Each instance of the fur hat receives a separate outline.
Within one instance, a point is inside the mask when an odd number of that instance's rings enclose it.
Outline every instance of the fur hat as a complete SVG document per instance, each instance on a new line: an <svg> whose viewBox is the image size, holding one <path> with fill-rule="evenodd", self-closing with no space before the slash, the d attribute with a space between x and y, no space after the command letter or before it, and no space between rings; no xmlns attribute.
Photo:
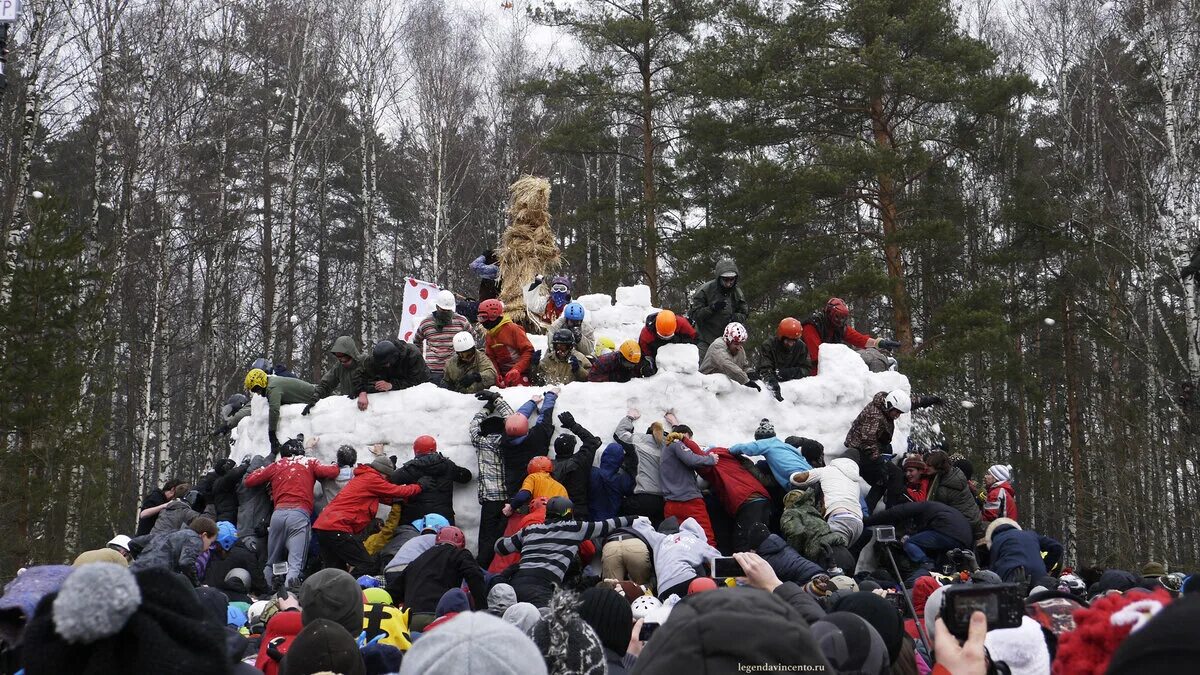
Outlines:
<svg viewBox="0 0 1200 675"><path fill-rule="evenodd" d="M903 462L903 469L913 468L921 471L925 470L927 465L925 463L919 456L913 455L909 455Z"/></svg>
<svg viewBox="0 0 1200 675"><path fill-rule="evenodd" d="M1026 615L1018 628L990 630L986 635L985 644L989 654L994 661L1002 661L1008 665L1011 675L1040 675L1048 672L1050 668L1050 656L1048 647L1040 624Z"/></svg>
<svg viewBox="0 0 1200 675"><path fill-rule="evenodd" d="M762 418L758 426L755 431L754 436L755 440L760 440L775 437L776 433L775 428L768 418Z"/></svg>
<svg viewBox="0 0 1200 675"><path fill-rule="evenodd" d="M985 532L985 544L990 549L992 545L993 535L999 527L1006 525L1014 527L1016 529L1020 530L1021 526L1014 520L1007 518L998 518L989 524Z"/></svg>
<svg viewBox="0 0 1200 675"><path fill-rule="evenodd" d="M425 673L438 673L442 675L546 675L547 671L541 655L531 640L512 624L494 617L484 612L470 612L460 614L415 641L403 659L400 675L421 675ZM523 604L532 607L526 603L517 603L514 608Z"/></svg>
<svg viewBox="0 0 1200 675"><path fill-rule="evenodd" d="M551 598L547 613L530 632L530 636L544 657L547 669L551 675L602 675L607 672L606 660L600 639L590 625L579 616L579 597L570 591L559 590Z"/></svg>

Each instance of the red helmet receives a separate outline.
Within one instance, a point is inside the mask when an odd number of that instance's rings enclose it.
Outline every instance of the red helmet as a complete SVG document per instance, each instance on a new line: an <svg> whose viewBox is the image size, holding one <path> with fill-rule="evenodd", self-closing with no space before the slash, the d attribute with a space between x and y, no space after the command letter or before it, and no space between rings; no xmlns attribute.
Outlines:
<svg viewBox="0 0 1200 675"><path fill-rule="evenodd" d="M846 304L842 299L834 297L829 300L825 307L826 316L837 325L842 325L848 318L850 313Z"/></svg>
<svg viewBox="0 0 1200 675"><path fill-rule="evenodd" d="M453 545L457 548L462 549L465 547L465 536L462 530L454 526L445 526L436 534L435 541L436 544L448 543Z"/></svg>
<svg viewBox="0 0 1200 675"><path fill-rule="evenodd" d="M529 461L527 467L527 473L530 474L545 472L543 473L549 473L553 471L553 461L549 458L545 456L536 456Z"/></svg>
<svg viewBox="0 0 1200 675"><path fill-rule="evenodd" d="M429 454L437 451L437 443L434 437L427 435L421 435L415 439L413 446L414 454L418 456Z"/></svg>
<svg viewBox="0 0 1200 675"><path fill-rule="evenodd" d="M520 413L515 413L505 418L505 434L510 437L516 438L528 434L529 425L529 421L527 417Z"/></svg>
<svg viewBox="0 0 1200 675"><path fill-rule="evenodd" d="M477 315L480 321L489 321L498 319L504 314L504 304L499 300L495 298L482 301L478 306Z"/></svg>
<svg viewBox="0 0 1200 675"><path fill-rule="evenodd" d="M780 321L777 330L777 336L781 338L796 340L800 339L802 332L802 325L800 321L792 317L787 317Z"/></svg>

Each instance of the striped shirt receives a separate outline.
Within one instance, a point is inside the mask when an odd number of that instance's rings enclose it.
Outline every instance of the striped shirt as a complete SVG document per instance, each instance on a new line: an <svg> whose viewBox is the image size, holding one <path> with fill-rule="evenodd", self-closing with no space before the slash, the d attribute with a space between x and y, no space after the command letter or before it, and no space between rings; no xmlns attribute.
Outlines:
<svg viewBox="0 0 1200 675"><path fill-rule="evenodd" d="M454 355L453 336L462 331L472 332L471 325L465 317L456 313L446 325L439 328L432 314L424 319L419 325L413 336L413 344L424 352L424 358L430 370L439 373L444 371L446 361Z"/></svg>
<svg viewBox="0 0 1200 675"><path fill-rule="evenodd" d="M562 521L533 524L511 536L497 540L495 547L497 553L505 555L521 552L520 567L521 571L534 571L555 581L562 581L581 543L596 537L605 537L614 530L632 525L634 519L627 516L592 522Z"/></svg>

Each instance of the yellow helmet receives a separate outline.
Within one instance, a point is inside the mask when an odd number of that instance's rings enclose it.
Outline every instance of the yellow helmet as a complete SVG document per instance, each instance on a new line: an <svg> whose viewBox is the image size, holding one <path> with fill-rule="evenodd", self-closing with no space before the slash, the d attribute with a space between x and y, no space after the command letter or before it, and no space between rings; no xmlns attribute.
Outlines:
<svg viewBox="0 0 1200 675"><path fill-rule="evenodd" d="M617 346L611 337L603 336L597 339L595 349L595 355L598 356L617 350Z"/></svg>
<svg viewBox="0 0 1200 675"><path fill-rule="evenodd" d="M627 340L621 344L619 351L624 358L630 362L636 364L640 362L642 357L641 351L637 342L632 340Z"/></svg>
<svg viewBox="0 0 1200 675"><path fill-rule="evenodd" d="M264 388L268 385L267 373L261 369L256 368L249 371L245 378L245 389L252 390L256 387L260 387Z"/></svg>

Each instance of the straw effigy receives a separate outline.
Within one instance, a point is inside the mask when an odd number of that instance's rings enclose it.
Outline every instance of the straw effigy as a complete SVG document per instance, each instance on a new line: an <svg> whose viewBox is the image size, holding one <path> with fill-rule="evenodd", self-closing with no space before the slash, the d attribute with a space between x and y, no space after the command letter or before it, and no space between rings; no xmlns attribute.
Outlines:
<svg viewBox="0 0 1200 675"><path fill-rule="evenodd" d="M559 267L560 255L550 223L549 205L550 185L546 179L524 175L509 187L511 203L508 213L512 221L504 232L497 253L501 274L500 300L504 303L507 317L533 332L544 332L546 328L525 306L523 292L538 274L545 274Z"/></svg>

